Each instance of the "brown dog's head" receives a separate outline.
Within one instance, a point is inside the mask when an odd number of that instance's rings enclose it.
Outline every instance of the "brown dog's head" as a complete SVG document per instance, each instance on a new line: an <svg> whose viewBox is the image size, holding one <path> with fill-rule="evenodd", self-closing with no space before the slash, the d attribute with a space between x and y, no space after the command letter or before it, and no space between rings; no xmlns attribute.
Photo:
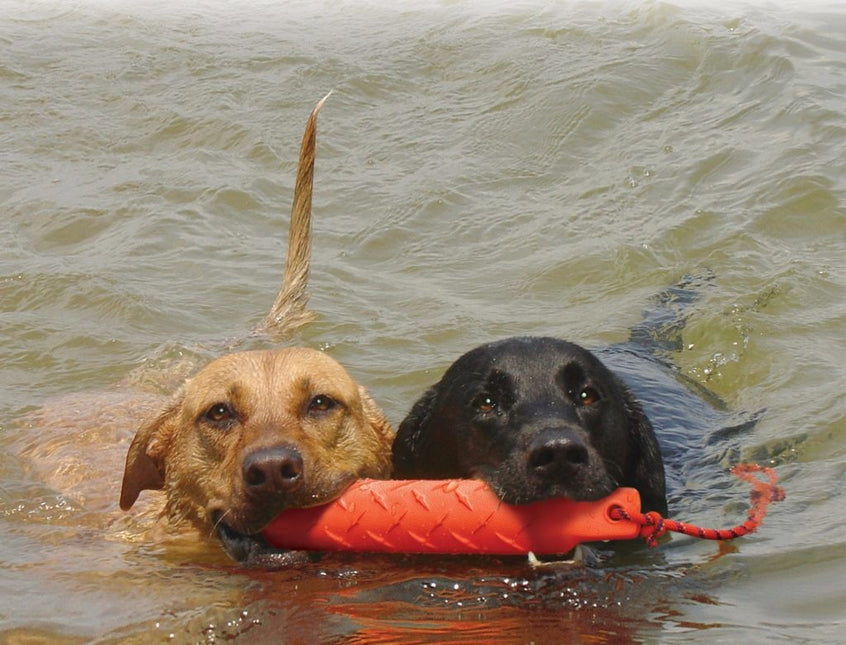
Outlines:
<svg viewBox="0 0 846 645"><path fill-rule="evenodd" d="M393 432L377 405L334 359L318 351L299 347L272 351L251 351L227 355L210 363L185 383L169 406L158 417L140 429L131 445L127 457L120 502L122 509L130 509L143 489L164 489L166 496L165 516L174 525L188 521L203 531L216 532L233 558L244 561L261 541L260 532L282 509L318 505L335 499L354 479L388 477Z"/></svg>

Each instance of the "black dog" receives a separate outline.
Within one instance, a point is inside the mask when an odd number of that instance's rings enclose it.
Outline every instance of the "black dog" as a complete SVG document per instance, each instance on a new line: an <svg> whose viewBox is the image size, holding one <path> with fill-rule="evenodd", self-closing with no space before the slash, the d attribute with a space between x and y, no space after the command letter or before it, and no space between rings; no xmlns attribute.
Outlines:
<svg viewBox="0 0 846 645"><path fill-rule="evenodd" d="M401 478L482 478L505 503L522 504L554 497L588 500L600 499L622 485L638 489L644 509L667 513L663 461L651 423L627 387L590 351L563 340L541 337L510 338L478 347L461 356L417 402L401 424L393 448L394 477Z"/></svg>

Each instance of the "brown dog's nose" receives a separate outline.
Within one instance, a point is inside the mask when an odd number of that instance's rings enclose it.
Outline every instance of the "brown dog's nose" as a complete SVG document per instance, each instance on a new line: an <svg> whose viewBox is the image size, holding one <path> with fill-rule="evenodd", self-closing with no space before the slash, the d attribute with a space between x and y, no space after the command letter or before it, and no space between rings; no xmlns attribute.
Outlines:
<svg viewBox="0 0 846 645"><path fill-rule="evenodd" d="M254 451L245 457L242 466L243 477L249 491L255 493L279 493L291 491L299 485L302 479L303 469L303 463L302 456L295 448L287 446L279 446Z"/></svg>
<svg viewBox="0 0 846 645"><path fill-rule="evenodd" d="M574 433L550 430L542 433L533 440L529 448L528 465L530 472L545 478L554 478L571 476L578 470L586 465L589 460L588 450L583 441Z"/></svg>

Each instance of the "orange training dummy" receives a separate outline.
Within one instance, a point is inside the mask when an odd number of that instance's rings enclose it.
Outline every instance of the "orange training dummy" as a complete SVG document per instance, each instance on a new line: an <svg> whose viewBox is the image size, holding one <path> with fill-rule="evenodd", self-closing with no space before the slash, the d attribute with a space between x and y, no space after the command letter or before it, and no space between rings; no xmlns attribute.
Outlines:
<svg viewBox="0 0 846 645"><path fill-rule="evenodd" d="M622 487L604 499L593 502L580 502L560 498L524 505L504 505L483 482L475 480L362 480L355 483L336 500L328 505L284 511L263 530L264 537L274 548L299 550L417 553L518 555L532 552L536 554L564 554L581 542L632 539L640 535L640 526L614 518L616 508L630 514L640 513L640 497L635 489Z"/></svg>

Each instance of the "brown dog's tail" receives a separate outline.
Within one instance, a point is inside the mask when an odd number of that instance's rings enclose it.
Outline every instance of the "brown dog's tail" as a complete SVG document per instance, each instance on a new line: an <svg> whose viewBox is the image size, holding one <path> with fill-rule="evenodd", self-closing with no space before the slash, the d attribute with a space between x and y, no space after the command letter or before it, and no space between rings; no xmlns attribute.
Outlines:
<svg viewBox="0 0 846 645"><path fill-rule="evenodd" d="M288 248L282 284L275 301L268 315L253 331L267 334L274 338L285 336L312 320L314 316L307 308L308 299L307 284L310 265L311 247L311 216L316 138L316 123L318 112L328 98L329 94L319 101L308 118L302 140L289 229Z"/></svg>

